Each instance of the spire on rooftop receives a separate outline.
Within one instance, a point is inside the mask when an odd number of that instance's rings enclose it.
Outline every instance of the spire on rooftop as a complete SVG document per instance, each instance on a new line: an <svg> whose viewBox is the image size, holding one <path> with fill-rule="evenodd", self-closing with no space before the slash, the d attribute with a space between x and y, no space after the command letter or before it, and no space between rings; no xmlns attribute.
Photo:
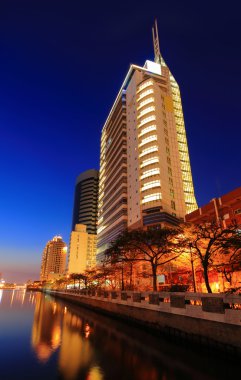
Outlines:
<svg viewBox="0 0 241 380"><path fill-rule="evenodd" d="M158 30L157 21L155 18L154 26L152 28L153 41L154 53L155 59L154 57L155 62L161 64L161 65L165 65L165 63L161 55L159 41Z"/></svg>

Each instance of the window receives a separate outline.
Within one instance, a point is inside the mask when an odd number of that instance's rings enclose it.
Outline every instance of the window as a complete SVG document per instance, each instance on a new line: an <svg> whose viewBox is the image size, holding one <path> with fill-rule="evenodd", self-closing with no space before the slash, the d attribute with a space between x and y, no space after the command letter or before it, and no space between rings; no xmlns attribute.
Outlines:
<svg viewBox="0 0 241 380"><path fill-rule="evenodd" d="M142 120L141 121L139 125L138 124L138 128L147 123L151 121L156 120L156 119L155 115L154 115L147 117Z"/></svg>
<svg viewBox="0 0 241 380"><path fill-rule="evenodd" d="M149 126L143 129L138 136L139 137L140 137L154 130L156 130L156 125L152 125L150 126Z"/></svg>
<svg viewBox="0 0 241 380"><path fill-rule="evenodd" d="M151 188L160 187L161 185L160 180L155 180L157 181L153 181L145 183L141 189L141 191L145 191Z"/></svg>
<svg viewBox="0 0 241 380"><path fill-rule="evenodd" d="M138 109L142 108L144 106L153 102L154 102L154 97L150 97L146 99L141 102L140 103L138 107L136 108Z"/></svg>
<svg viewBox="0 0 241 380"><path fill-rule="evenodd" d="M137 92L139 92L146 88L147 87L153 85L153 81L151 80L147 80L149 81L146 81L139 86Z"/></svg>
<svg viewBox="0 0 241 380"><path fill-rule="evenodd" d="M143 147L142 146L147 144L153 141L157 141L157 135L154 135L150 136L140 141L142 142L139 144L139 147Z"/></svg>
<svg viewBox="0 0 241 380"><path fill-rule="evenodd" d="M170 189L170 194L173 199L174 197L174 190L172 189Z"/></svg>
<svg viewBox="0 0 241 380"><path fill-rule="evenodd" d="M146 114L150 112L152 112L156 109L155 108L154 106L149 106L151 107L148 107L142 110L138 116L138 118L139 118Z"/></svg>
<svg viewBox="0 0 241 380"><path fill-rule="evenodd" d="M140 178L141 179L142 179L155 175L160 174L160 170L159 168L155 168L144 172L143 173Z"/></svg>
<svg viewBox="0 0 241 380"><path fill-rule="evenodd" d="M151 164L159 162L159 158L157 157L154 157L147 159L141 162L143 163L139 166L142 168L146 166L151 165Z"/></svg>
<svg viewBox="0 0 241 380"><path fill-rule="evenodd" d="M147 148L141 151L140 155L138 156L141 157L142 157L153 152L159 151L158 150L158 146L153 146L148 148Z"/></svg>
<svg viewBox="0 0 241 380"><path fill-rule="evenodd" d="M171 208L175 210L176 210L175 203L174 201L171 201Z"/></svg>
<svg viewBox="0 0 241 380"><path fill-rule="evenodd" d="M153 92L153 89L149 89L145 91L140 94L138 100L137 98L138 101L145 97L146 96L150 94L153 94L154 90Z"/></svg>
<svg viewBox="0 0 241 380"><path fill-rule="evenodd" d="M161 193L155 193L153 194L152 194L144 196L144 198L142 200L142 204L143 204L153 201L160 200L161 198Z"/></svg>

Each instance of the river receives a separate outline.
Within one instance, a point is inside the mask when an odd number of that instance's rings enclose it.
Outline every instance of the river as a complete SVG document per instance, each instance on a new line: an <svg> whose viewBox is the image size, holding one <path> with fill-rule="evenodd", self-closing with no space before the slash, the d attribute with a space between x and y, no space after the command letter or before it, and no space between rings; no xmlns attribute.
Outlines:
<svg viewBox="0 0 241 380"><path fill-rule="evenodd" d="M159 337L124 323L103 316L91 311L52 298L44 294L22 290L0 290L0 380L23 380L27 379L42 380L142 380L217 380L239 378L241 371L240 359L234 358L228 358L223 355L204 350L196 352L185 344L171 342L166 338Z"/></svg>

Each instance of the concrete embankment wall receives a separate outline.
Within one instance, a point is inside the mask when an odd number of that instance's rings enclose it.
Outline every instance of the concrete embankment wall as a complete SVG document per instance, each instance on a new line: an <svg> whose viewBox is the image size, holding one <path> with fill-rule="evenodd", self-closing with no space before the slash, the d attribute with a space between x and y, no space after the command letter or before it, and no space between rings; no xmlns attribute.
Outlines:
<svg viewBox="0 0 241 380"><path fill-rule="evenodd" d="M226 310L221 307L220 297L213 295L198 295L202 301L202 305L198 304L196 293L196 302L192 305L187 301L188 295L179 294L169 295L169 304L165 293L166 298L161 294L143 294L130 292L123 297L123 292L107 292L110 294L94 295L90 293L84 294L71 292L47 291L50 294L65 300L123 320L130 321L147 328L158 330L164 333L177 336L199 344L201 343L219 347L231 351L241 353L241 310L237 309L230 309ZM147 295L155 304L147 302ZM225 322L225 319L231 321L231 323ZM227 301L222 304L227 306ZM185 300L183 305L181 300ZM165 308L164 312L161 308ZM156 301L158 298L158 305Z"/></svg>

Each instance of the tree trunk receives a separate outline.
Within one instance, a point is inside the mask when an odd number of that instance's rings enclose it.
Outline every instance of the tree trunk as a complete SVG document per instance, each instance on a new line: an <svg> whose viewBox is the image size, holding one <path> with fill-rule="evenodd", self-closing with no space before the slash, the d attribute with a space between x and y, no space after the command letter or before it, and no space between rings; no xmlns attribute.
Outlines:
<svg viewBox="0 0 241 380"><path fill-rule="evenodd" d="M130 266L130 290L132 290L133 276L133 264L131 261Z"/></svg>
<svg viewBox="0 0 241 380"><path fill-rule="evenodd" d="M123 292L125 288L124 283L124 270L123 265L122 263L121 270L121 289Z"/></svg>
<svg viewBox="0 0 241 380"><path fill-rule="evenodd" d="M208 272L208 267L206 266L203 267L204 271L204 277L206 288L208 292L208 293L212 293L212 291L209 283Z"/></svg>
<svg viewBox="0 0 241 380"><path fill-rule="evenodd" d="M154 263L150 264L152 265L152 269L153 285L153 291L157 291L157 267Z"/></svg>

